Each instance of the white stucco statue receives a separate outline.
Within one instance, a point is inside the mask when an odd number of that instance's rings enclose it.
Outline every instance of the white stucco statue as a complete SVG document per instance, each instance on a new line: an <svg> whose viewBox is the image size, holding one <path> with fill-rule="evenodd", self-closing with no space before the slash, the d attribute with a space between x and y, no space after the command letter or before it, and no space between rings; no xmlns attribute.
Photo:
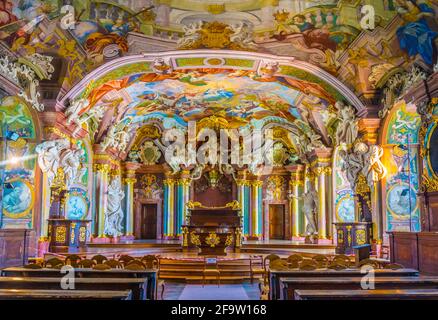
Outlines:
<svg viewBox="0 0 438 320"><path fill-rule="evenodd" d="M309 189L305 192L303 196L297 196L290 194L289 196L298 200L303 200L303 210L307 221L306 232L307 235L316 235L318 232L317 222L316 220L318 208L318 194L312 184L309 184Z"/></svg>
<svg viewBox="0 0 438 320"><path fill-rule="evenodd" d="M369 147L369 151L367 155L367 159L364 173L367 178L367 183L371 188L374 184L374 183L380 180L386 176L387 170L383 164L380 159L383 155L383 148L378 145L373 145Z"/></svg>
<svg viewBox="0 0 438 320"><path fill-rule="evenodd" d="M367 155L369 151L369 147L364 143L360 142L355 144L353 150L349 152L345 150L339 151L339 156L343 159L343 163L341 169L343 171L345 171L347 179L351 187L354 188L360 172L361 173L366 165Z"/></svg>
<svg viewBox="0 0 438 320"><path fill-rule="evenodd" d="M339 122L335 133L336 137L336 141L337 145L343 144L352 145L356 139L358 135L358 127L357 120L355 114L355 110L352 106L343 104L343 102L339 101L335 104L336 109L338 110L337 115Z"/></svg>
<svg viewBox="0 0 438 320"><path fill-rule="evenodd" d="M90 102L86 99L82 98L83 99L78 99L73 101L70 106L66 109L65 114L67 117L67 124L71 124L74 123L78 125L79 125L78 121L80 117L80 113L84 110L85 110L89 103Z"/></svg>
<svg viewBox="0 0 438 320"><path fill-rule="evenodd" d="M101 144L103 150L105 150L109 147L115 148L117 150L124 152L126 149L130 140L129 129L128 124L123 124L121 128L120 125L112 125L109 129L106 136Z"/></svg>
<svg viewBox="0 0 438 320"><path fill-rule="evenodd" d="M183 26L184 35L177 41L177 47L180 49L186 49L190 48L198 42L201 37L200 31L202 28L203 23L202 21L198 21L185 26Z"/></svg>
<svg viewBox="0 0 438 320"><path fill-rule="evenodd" d="M61 152L69 146L69 140L65 139L58 139L44 142L38 145L35 150L38 155L38 163L43 173L47 174L48 183L50 187L51 186L59 168L61 159Z"/></svg>
<svg viewBox="0 0 438 320"><path fill-rule="evenodd" d="M121 183L119 178L114 178L108 187L107 210L105 215L104 234L115 237L121 235L123 231L123 219L122 200L124 199L125 195L124 191L121 188Z"/></svg>
<svg viewBox="0 0 438 320"><path fill-rule="evenodd" d="M64 171L66 182L66 186L69 187L77 183L81 183L82 178L85 173L86 169L82 164L82 162L85 152L83 149L68 149L62 153L60 165L61 165Z"/></svg>

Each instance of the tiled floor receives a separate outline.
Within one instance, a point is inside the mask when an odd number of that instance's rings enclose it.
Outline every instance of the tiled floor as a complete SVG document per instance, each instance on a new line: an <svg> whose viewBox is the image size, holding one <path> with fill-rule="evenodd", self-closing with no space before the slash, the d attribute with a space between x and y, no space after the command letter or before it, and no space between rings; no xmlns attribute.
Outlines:
<svg viewBox="0 0 438 320"><path fill-rule="evenodd" d="M259 290L257 284L243 283L245 284L223 284L218 287L216 284L209 284L204 287L199 284L190 284L171 282L165 282L165 289L163 297L164 300L259 300L260 298Z"/></svg>

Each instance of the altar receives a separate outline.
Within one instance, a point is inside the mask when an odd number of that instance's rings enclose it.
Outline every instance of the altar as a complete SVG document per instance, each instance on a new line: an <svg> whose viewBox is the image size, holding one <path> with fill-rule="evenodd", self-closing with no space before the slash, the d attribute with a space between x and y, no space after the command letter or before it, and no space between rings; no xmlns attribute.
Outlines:
<svg viewBox="0 0 438 320"><path fill-rule="evenodd" d="M186 224L182 226L183 240L182 246L185 251L196 248L199 255L227 255L227 248L233 252L239 252L241 245L241 223L240 204L236 201L231 202L222 207L205 207L199 202L189 202L186 206L188 212L186 218Z"/></svg>

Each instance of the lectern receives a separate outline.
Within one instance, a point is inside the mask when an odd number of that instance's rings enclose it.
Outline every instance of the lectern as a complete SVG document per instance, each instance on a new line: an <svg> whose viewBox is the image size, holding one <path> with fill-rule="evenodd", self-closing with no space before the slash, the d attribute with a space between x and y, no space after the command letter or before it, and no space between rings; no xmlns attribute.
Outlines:
<svg viewBox="0 0 438 320"><path fill-rule="evenodd" d="M231 248L235 252L239 252L241 245L241 210L240 205L236 200L221 207L206 207L198 202L190 202L186 204L188 212L186 219L186 224L182 226L183 240L183 251L192 248L197 248L199 255L226 255L227 248Z"/></svg>

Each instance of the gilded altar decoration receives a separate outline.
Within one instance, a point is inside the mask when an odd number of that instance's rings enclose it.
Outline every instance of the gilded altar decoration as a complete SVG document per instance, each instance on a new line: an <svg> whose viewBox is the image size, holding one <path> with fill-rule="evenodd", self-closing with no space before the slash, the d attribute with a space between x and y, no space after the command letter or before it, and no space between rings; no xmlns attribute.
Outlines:
<svg viewBox="0 0 438 320"><path fill-rule="evenodd" d="M64 243L66 240L66 227L64 226L57 226L55 230L55 242L60 243Z"/></svg>
<svg viewBox="0 0 438 320"><path fill-rule="evenodd" d="M347 232L347 245L350 246L351 246L352 242L352 237L351 232L352 226L346 226Z"/></svg>
<svg viewBox="0 0 438 320"><path fill-rule="evenodd" d="M183 244L183 247L188 247L189 243L188 245L188 229L185 225L185 227L182 227Z"/></svg>
<svg viewBox="0 0 438 320"><path fill-rule="evenodd" d="M344 234L343 230L338 230L337 239L338 244L342 244L344 241Z"/></svg>
<svg viewBox="0 0 438 320"><path fill-rule="evenodd" d="M227 237L225 241L225 246L227 247L231 245L232 245L234 238L232 234L228 234L230 235L227 235Z"/></svg>
<svg viewBox="0 0 438 320"><path fill-rule="evenodd" d="M186 207L189 209L201 208L206 209L224 209L229 208L233 210L239 210L241 209L241 205L240 204L237 200L233 200L233 201L228 203L224 206L220 207L208 207L203 205L199 202L195 202L190 200L186 203Z"/></svg>
<svg viewBox="0 0 438 320"><path fill-rule="evenodd" d="M356 241L357 245L362 245L366 243L366 234L365 230L359 229L360 230L356 230Z"/></svg>
<svg viewBox="0 0 438 320"><path fill-rule="evenodd" d="M86 228L85 226L81 226L79 229L79 242L85 242L86 240Z"/></svg>
<svg viewBox="0 0 438 320"><path fill-rule="evenodd" d="M70 228L71 232L70 230L70 243L73 244L75 243L75 238L76 234L75 233L76 223L71 223Z"/></svg>
<svg viewBox="0 0 438 320"><path fill-rule="evenodd" d="M208 236L205 239L205 243L211 247L215 247L220 243L220 239L215 232L210 232Z"/></svg>
<svg viewBox="0 0 438 320"><path fill-rule="evenodd" d="M425 174L423 174L423 185L426 192L434 192L438 191L438 177L435 176L431 177L430 177Z"/></svg>
<svg viewBox="0 0 438 320"><path fill-rule="evenodd" d="M195 231L192 231L190 234L190 241L193 245L198 246L202 245L201 244L201 243L199 235L196 234Z"/></svg>
<svg viewBox="0 0 438 320"><path fill-rule="evenodd" d="M371 201L370 196L371 190L367 182L367 180L363 174L359 174L357 181L355 190L357 195L360 195L366 202L370 210L371 210Z"/></svg>

